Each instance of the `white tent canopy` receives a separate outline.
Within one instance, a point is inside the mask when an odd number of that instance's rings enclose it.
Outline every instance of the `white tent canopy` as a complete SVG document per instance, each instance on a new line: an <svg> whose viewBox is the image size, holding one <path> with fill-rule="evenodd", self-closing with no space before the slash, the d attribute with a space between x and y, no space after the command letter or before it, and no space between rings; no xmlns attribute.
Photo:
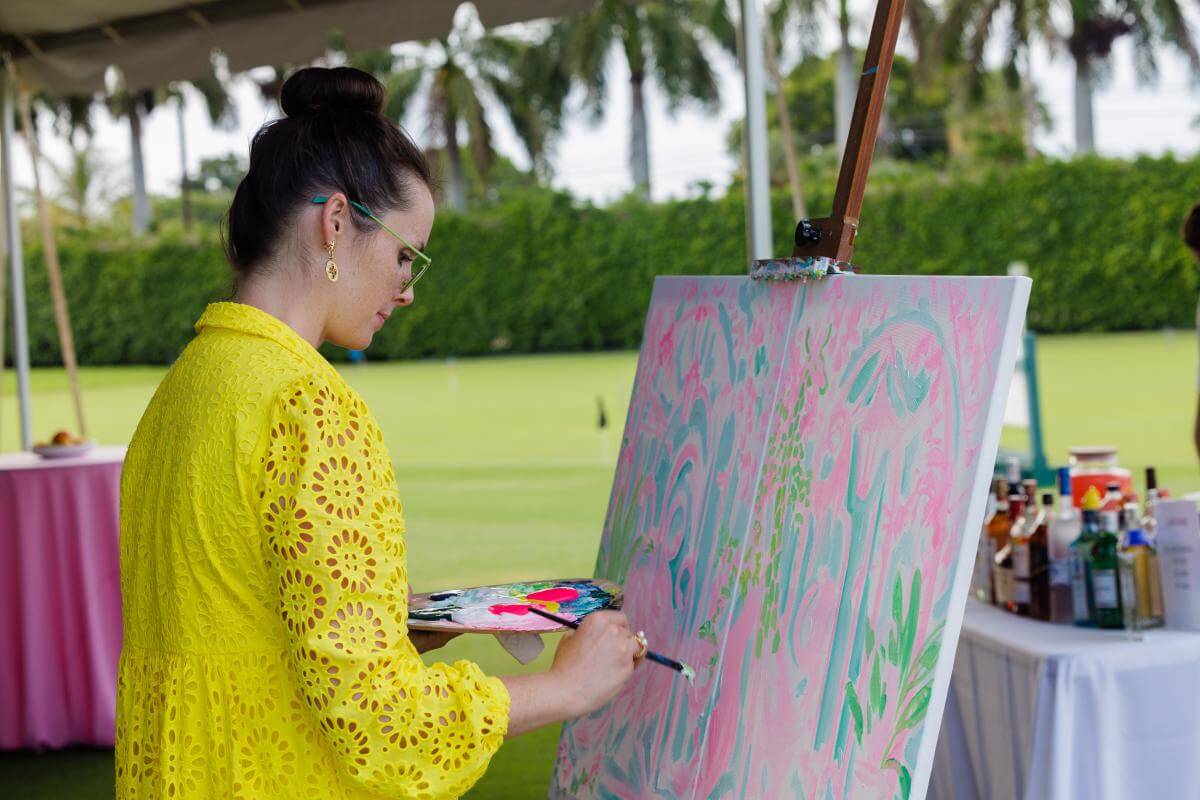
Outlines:
<svg viewBox="0 0 1200 800"><path fill-rule="evenodd" d="M307 63L326 51L328 31L340 28L353 50L438 37L448 32L460 2L441 0L209 0L205 2L181 2L177 0L54 0L6 0L0 7L0 48L11 53L22 79L59 94L88 94L104 88L104 73L109 66L118 66L130 88L149 88L173 80L196 78L208 69L213 48L218 48L228 57L230 70L236 72L266 64ZM589 5L591 0L474 0L481 20L488 27L579 11Z"/></svg>
<svg viewBox="0 0 1200 800"><path fill-rule="evenodd" d="M103 89L107 68L117 66L130 89L149 88L171 81L195 78L208 71L213 50L224 52L233 73L264 65L309 63L327 51L329 30L341 29L351 49L364 49L443 36L450 30L459 0L198 0L4 0L0 5L0 54L11 60L21 83L61 95L90 94ZM747 239L751 259L771 256L762 39L757 0L738 0L744 21L742 42L747 104ZM0 166L3 194L0 198L11 276L13 347L20 399L23 448L32 447L29 381L29 360L23 285L24 274L12 171L13 112L16 89L6 75L0 75ZM482 22L488 27L567 14L587 9L595 0L472 0Z"/></svg>

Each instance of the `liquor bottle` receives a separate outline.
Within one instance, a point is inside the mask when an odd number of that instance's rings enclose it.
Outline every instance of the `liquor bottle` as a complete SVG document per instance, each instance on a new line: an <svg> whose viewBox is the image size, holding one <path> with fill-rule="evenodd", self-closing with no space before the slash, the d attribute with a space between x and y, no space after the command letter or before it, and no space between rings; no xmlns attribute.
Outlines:
<svg viewBox="0 0 1200 800"><path fill-rule="evenodd" d="M1145 471L1146 487L1146 495L1144 503L1144 511L1141 518L1141 529L1151 544L1155 545L1157 541L1157 527L1155 513L1156 506L1159 498L1159 491L1157 486L1156 471L1154 467L1147 467Z"/></svg>
<svg viewBox="0 0 1200 800"><path fill-rule="evenodd" d="M988 566L991 577L991 587L990 602L994 605L1003 606L1003 602L999 598L995 571L996 557L1000 550L1007 544L1012 521L1009 516L1008 503L1008 485L1005 480L999 479L996 486L996 508L988 527Z"/></svg>
<svg viewBox="0 0 1200 800"><path fill-rule="evenodd" d="M994 580L996 591L997 605L1016 614L1017 608L1014 595L1015 584L1014 580L1013 535L1019 534L1024 522L1023 508L1024 504L1022 494L1010 493L1008 500L1008 513L1013 521L1004 546L997 552L995 559Z"/></svg>
<svg viewBox="0 0 1200 800"><path fill-rule="evenodd" d="M1065 467L1058 470L1059 500L1057 510L1050 525L1048 546L1049 556L1050 620L1059 623L1071 623L1074 619L1072 602L1071 557L1071 543L1080 535L1082 524L1080 513L1072 503L1070 469Z"/></svg>
<svg viewBox="0 0 1200 800"><path fill-rule="evenodd" d="M1021 479L1022 472L1019 458L1011 455L1007 460L1007 471L1006 475L1010 491L1015 492L1020 490L1022 477Z"/></svg>
<svg viewBox="0 0 1200 800"><path fill-rule="evenodd" d="M1092 581L1093 603L1097 625L1102 628L1119 629L1124 628L1124 620L1119 582L1119 553L1121 508L1106 508L1100 512L1101 530L1091 550L1090 569Z"/></svg>
<svg viewBox="0 0 1200 800"><path fill-rule="evenodd" d="M1093 547L1100 534L1100 518L1101 496L1095 486L1090 486L1082 499L1082 522L1080 534L1070 545L1070 566L1073 618L1076 625L1087 627L1095 627L1096 621L1090 565Z"/></svg>
<svg viewBox="0 0 1200 800"><path fill-rule="evenodd" d="M1125 502L1124 495L1122 494L1119 482L1113 481L1107 482L1106 492L1102 499L1101 511L1119 511L1124 508Z"/></svg>
<svg viewBox="0 0 1200 800"><path fill-rule="evenodd" d="M1163 626L1165 621L1160 568L1156 549L1144 531L1136 526L1136 522L1125 534L1120 555L1122 601L1132 607L1125 611L1126 627L1137 630Z"/></svg>
<svg viewBox="0 0 1200 800"><path fill-rule="evenodd" d="M1010 499L1010 513L1014 515L1015 520L1010 534L1011 542L1013 593L1010 610L1022 616L1030 616L1031 589L1030 582L1031 575L1030 544L1036 523L1037 510L1036 496L1031 503L1024 495L1018 502L1022 509L1018 520L1016 511L1012 511L1013 501Z"/></svg>
<svg viewBox="0 0 1200 800"><path fill-rule="evenodd" d="M1042 506L1032 524L1033 532L1028 539L1029 557L1029 588L1030 594L1029 615L1039 620L1049 621L1051 612L1050 601L1049 542L1050 519L1052 515L1053 493L1047 492L1042 495Z"/></svg>
<svg viewBox="0 0 1200 800"><path fill-rule="evenodd" d="M992 548L993 542L988 533L991 522L996 512L997 504L995 494L997 481L993 480L988 492L985 509L985 513L978 544L975 565L972 579L971 596L976 600L983 603L992 603L991 577L993 552Z"/></svg>

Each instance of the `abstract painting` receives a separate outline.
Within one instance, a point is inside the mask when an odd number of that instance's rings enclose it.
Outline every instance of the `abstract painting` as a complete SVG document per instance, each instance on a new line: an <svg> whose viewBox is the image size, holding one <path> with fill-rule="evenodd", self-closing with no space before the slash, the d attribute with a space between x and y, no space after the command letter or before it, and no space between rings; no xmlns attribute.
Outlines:
<svg viewBox="0 0 1200 800"><path fill-rule="evenodd" d="M622 595L619 586L607 580L577 579L533 581L450 590L412 596L409 605L409 628L461 632L548 632L562 630L563 626L528 611L532 604L563 618L578 621L597 610L620 607Z"/></svg>
<svg viewBox="0 0 1200 800"><path fill-rule="evenodd" d="M907 798L924 796L943 704L1030 285L1022 278L868 277L849 274L807 283L754 282L748 278L659 278L655 284L595 575L621 584L631 625L646 632L652 648L691 664L698 676L693 687L668 670L644 666L613 703L564 727L550 790L551 798Z"/></svg>

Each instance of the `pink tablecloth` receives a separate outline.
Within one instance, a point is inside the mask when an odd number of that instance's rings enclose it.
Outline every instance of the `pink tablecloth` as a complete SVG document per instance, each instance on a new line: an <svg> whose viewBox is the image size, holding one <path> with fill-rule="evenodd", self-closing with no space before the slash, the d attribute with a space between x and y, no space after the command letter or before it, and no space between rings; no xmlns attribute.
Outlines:
<svg viewBox="0 0 1200 800"><path fill-rule="evenodd" d="M119 479L125 448L95 448L83 457L51 461L29 454L0 455L0 749L59 747L71 744L113 744L117 662L121 643L118 527Z"/></svg>

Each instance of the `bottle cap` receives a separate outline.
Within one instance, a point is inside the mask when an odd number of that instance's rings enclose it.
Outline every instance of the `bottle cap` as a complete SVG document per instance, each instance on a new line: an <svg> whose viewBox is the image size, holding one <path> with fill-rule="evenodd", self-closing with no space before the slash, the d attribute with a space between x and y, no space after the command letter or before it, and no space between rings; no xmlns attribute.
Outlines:
<svg viewBox="0 0 1200 800"><path fill-rule="evenodd" d="M1099 511L1102 506L1102 498L1098 489L1093 485L1088 488L1082 499L1081 506L1084 511Z"/></svg>
<svg viewBox="0 0 1200 800"><path fill-rule="evenodd" d="M1133 528L1126 532L1126 540L1125 547L1146 546L1151 546L1149 539L1141 528Z"/></svg>
<svg viewBox="0 0 1200 800"><path fill-rule="evenodd" d="M1071 495L1071 490L1070 469L1066 466L1058 469L1058 487L1060 495Z"/></svg>

